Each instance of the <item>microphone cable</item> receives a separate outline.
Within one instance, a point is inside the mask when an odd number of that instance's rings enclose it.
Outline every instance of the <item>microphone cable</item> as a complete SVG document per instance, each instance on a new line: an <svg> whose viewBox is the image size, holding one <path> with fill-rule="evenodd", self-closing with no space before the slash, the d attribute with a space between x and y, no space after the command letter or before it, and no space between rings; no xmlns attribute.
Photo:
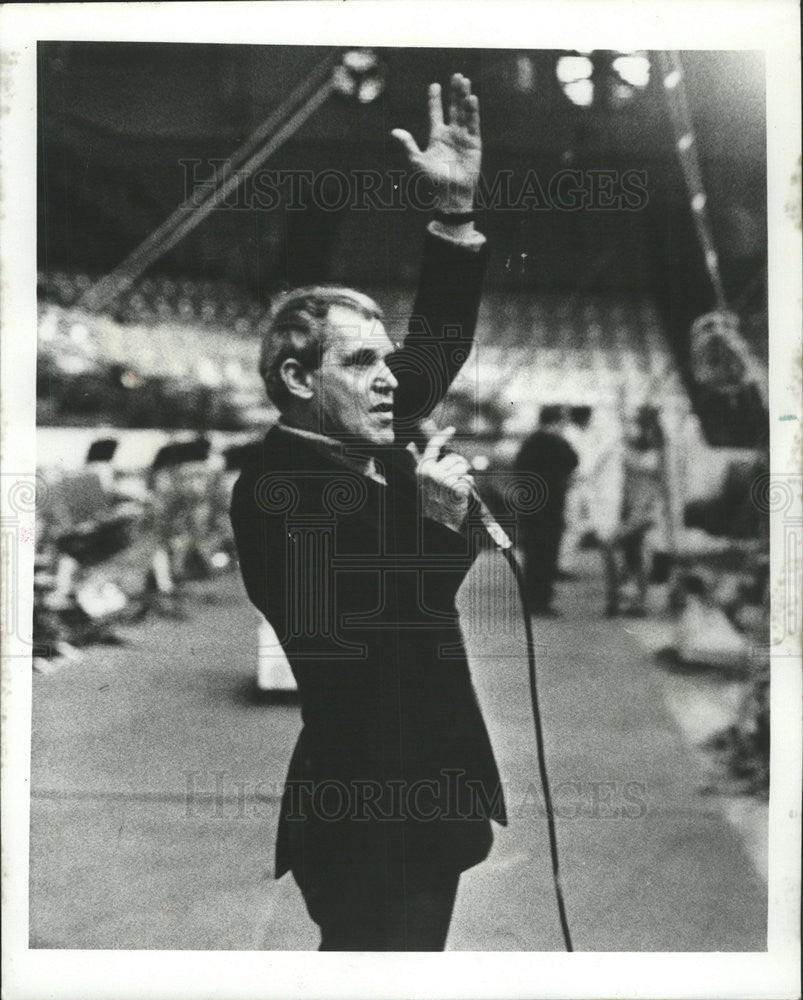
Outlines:
<svg viewBox="0 0 803 1000"><path fill-rule="evenodd" d="M560 922L566 951L573 952L573 945L567 919L560 876L557 840L549 781L546 766L541 717L537 691L535 661L535 651L531 620L527 608L524 574L521 566L515 557L512 547L502 548L497 546L501 554L510 567L515 577L520 598L525 629L530 696L537 750L539 772L544 796L549 836L553 880Z"/></svg>
<svg viewBox="0 0 803 1000"><path fill-rule="evenodd" d="M553 806L546 764L542 721L538 696L536 674L535 647L531 620L527 605L525 577L522 568L515 556L512 543L480 497L475 486L470 498L470 503L476 510L482 523L497 549L510 567L517 585L525 631L530 696L536 743L539 774L544 797L547 819L553 880L561 928L566 952L572 953L574 949L567 918L560 877L559 858Z"/></svg>
<svg viewBox="0 0 803 1000"><path fill-rule="evenodd" d="M506 561L515 578L524 622L530 697L536 744L538 767L546 811L553 881L565 951L572 953L574 949L567 918L561 883L557 839L551 793L546 764L543 736L543 728L537 689L535 647L526 593L526 585L522 568L515 556L512 542L481 497L474 483L469 495L469 508L472 509L496 548ZM426 445L430 435L420 430L409 439L420 449ZM441 450L441 455L452 450L447 446Z"/></svg>

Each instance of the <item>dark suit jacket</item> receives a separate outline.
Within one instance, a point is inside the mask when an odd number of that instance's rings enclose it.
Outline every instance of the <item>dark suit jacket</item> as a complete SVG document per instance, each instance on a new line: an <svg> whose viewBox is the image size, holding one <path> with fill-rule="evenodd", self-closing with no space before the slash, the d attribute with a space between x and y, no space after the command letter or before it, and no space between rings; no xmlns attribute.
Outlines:
<svg viewBox="0 0 803 1000"><path fill-rule="evenodd" d="M489 819L506 822L498 770L472 686L455 607L455 595L477 551L469 532L458 533L420 515L413 457L400 445L378 451L376 458L386 486L351 470L338 455L278 426L269 431L257 455L244 468L233 494L232 518L244 581L250 598L275 628L298 682L303 726L290 766L279 825L275 874L291 869L301 885L336 886L363 877L379 895L402 891L412 878L443 869L462 870L484 859L492 843ZM468 353L476 319L485 256L428 235L421 283L408 338L391 362L399 380L394 408L401 445L413 424L442 397Z"/></svg>

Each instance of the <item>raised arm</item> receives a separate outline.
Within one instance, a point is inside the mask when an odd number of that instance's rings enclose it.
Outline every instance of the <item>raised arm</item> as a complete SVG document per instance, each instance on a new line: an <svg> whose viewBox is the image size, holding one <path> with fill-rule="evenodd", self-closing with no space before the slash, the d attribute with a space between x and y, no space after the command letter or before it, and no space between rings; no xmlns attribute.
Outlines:
<svg viewBox="0 0 803 1000"><path fill-rule="evenodd" d="M418 424L441 401L471 351L476 324L487 257L485 239L464 216L471 213L482 160L478 98L472 94L470 80L457 73L451 79L448 106L448 120L444 121L440 85L432 84L429 89L430 134L428 147L422 151L409 133L396 128L392 133L405 147L411 166L425 175L433 186L435 218L428 228L417 294L404 345L387 360L399 383L394 406L396 442L403 443L415 433Z"/></svg>

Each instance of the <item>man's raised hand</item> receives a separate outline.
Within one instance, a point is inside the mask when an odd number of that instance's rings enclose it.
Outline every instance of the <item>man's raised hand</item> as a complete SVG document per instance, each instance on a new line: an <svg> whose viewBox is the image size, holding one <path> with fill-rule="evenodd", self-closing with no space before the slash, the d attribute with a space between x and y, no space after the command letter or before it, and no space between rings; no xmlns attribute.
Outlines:
<svg viewBox="0 0 803 1000"><path fill-rule="evenodd" d="M448 121L444 121L440 84L434 83L429 86L430 135L427 149L421 150L409 132L396 128L390 133L404 145L411 165L430 179L434 188L436 200L435 208L445 213L462 213L471 211L480 171L481 157L481 145L478 98L471 92L471 81L458 72L451 77L448 106Z"/></svg>

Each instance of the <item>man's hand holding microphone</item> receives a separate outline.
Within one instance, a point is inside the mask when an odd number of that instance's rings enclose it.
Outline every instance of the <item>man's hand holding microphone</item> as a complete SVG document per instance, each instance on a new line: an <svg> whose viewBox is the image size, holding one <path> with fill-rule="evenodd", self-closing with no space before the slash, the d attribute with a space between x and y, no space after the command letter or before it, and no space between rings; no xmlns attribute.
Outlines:
<svg viewBox="0 0 803 1000"><path fill-rule="evenodd" d="M421 494L423 516L439 522L455 531L460 530L467 516L470 496L474 495L475 489L469 461L461 455L444 449L456 431L453 426L437 431L430 436L422 452L416 448L417 457L416 476Z"/></svg>

